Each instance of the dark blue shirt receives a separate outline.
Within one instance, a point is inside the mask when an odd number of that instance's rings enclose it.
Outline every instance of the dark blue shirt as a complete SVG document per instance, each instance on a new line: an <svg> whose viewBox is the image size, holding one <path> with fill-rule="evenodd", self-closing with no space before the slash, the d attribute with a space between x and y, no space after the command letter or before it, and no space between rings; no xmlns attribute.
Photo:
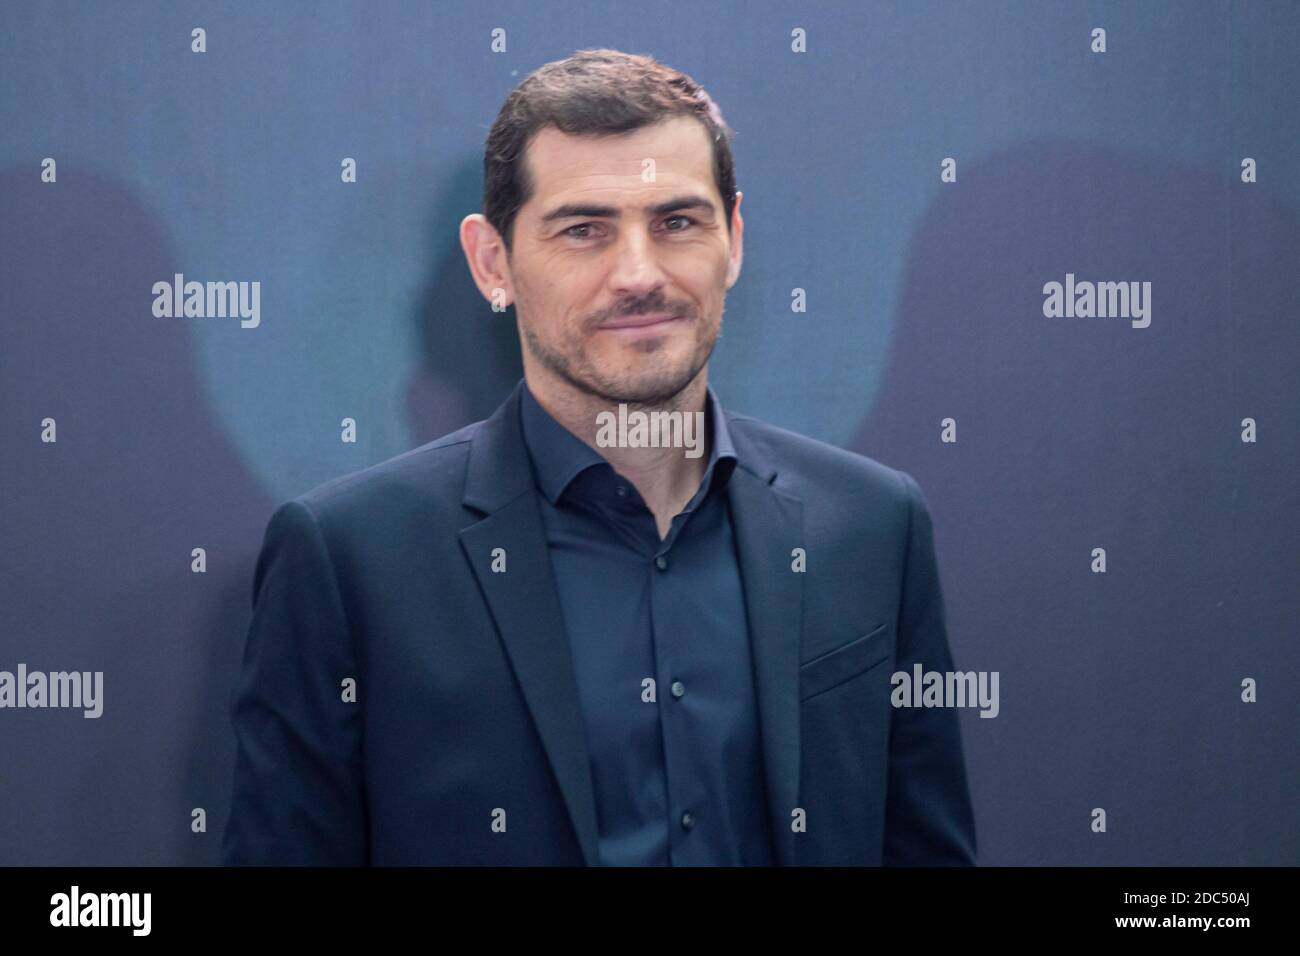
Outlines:
<svg viewBox="0 0 1300 956"><path fill-rule="evenodd" d="M557 422L524 387L521 406L522 426L539 492L549 550L574 661L589 749L598 820L601 862L606 865L773 865L746 611L725 487L737 460L716 395L708 388L706 416L712 449L700 487L661 541L655 520L635 486L589 446ZM653 701L645 681L654 680Z"/></svg>

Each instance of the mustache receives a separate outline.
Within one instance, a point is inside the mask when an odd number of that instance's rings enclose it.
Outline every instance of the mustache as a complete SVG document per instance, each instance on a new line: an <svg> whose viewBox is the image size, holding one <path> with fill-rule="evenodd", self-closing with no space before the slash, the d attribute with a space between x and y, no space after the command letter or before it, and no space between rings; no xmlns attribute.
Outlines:
<svg viewBox="0 0 1300 956"><path fill-rule="evenodd" d="M689 319L694 315L688 306L675 306L663 300L648 300L634 305L607 310L596 315L590 324L592 330L606 322L615 319L655 313L668 313L674 315L681 315Z"/></svg>

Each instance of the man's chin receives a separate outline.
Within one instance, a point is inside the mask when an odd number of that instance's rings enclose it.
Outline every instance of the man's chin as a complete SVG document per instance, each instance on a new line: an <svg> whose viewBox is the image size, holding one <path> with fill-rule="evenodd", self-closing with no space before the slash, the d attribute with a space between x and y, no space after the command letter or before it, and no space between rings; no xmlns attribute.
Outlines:
<svg viewBox="0 0 1300 956"><path fill-rule="evenodd" d="M689 368L678 370L616 376L602 379L590 390L612 404L625 403L631 405L661 405L673 399L689 386L696 376Z"/></svg>

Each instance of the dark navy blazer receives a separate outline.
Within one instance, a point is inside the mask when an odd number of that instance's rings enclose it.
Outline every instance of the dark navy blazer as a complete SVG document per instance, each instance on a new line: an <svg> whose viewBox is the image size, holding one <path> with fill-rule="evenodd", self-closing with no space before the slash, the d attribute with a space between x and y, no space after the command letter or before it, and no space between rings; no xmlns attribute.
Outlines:
<svg viewBox="0 0 1300 956"><path fill-rule="evenodd" d="M575 865L599 863L596 806L577 685L519 417L521 383L492 417L370 468L332 480L277 508L269 522L253 580L254 610L231 712L238 743L232 806L221 846L226 864ZM898 670L952 671L929 509L917 483L903 471L748 417L725 412L738 463L727 486L750 628L769 819L777 862L784 865L973 864L975 835L956 710L949 708L893 708L890 675ZM492 571L498 548L508 557L506 574ZM795 548L806 554L806 571L794 571Z"/></svg>

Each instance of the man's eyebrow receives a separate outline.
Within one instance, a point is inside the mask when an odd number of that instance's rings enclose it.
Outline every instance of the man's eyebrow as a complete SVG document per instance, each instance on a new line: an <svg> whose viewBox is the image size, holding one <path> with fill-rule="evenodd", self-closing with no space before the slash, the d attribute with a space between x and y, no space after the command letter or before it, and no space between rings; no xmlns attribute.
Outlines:
<svg viewBox="0 0 1300 956"><path fill-rule="evenodd" d="M557 207L546 213L542 218L542 223L549 223L556 220L577 217L618 219L621 213L614 207L588 203L568 203ZM698 195L680 195L646 208L651 215L659 215L685 209L697 209L713 211L714 205L709 199Z"/></svg>

